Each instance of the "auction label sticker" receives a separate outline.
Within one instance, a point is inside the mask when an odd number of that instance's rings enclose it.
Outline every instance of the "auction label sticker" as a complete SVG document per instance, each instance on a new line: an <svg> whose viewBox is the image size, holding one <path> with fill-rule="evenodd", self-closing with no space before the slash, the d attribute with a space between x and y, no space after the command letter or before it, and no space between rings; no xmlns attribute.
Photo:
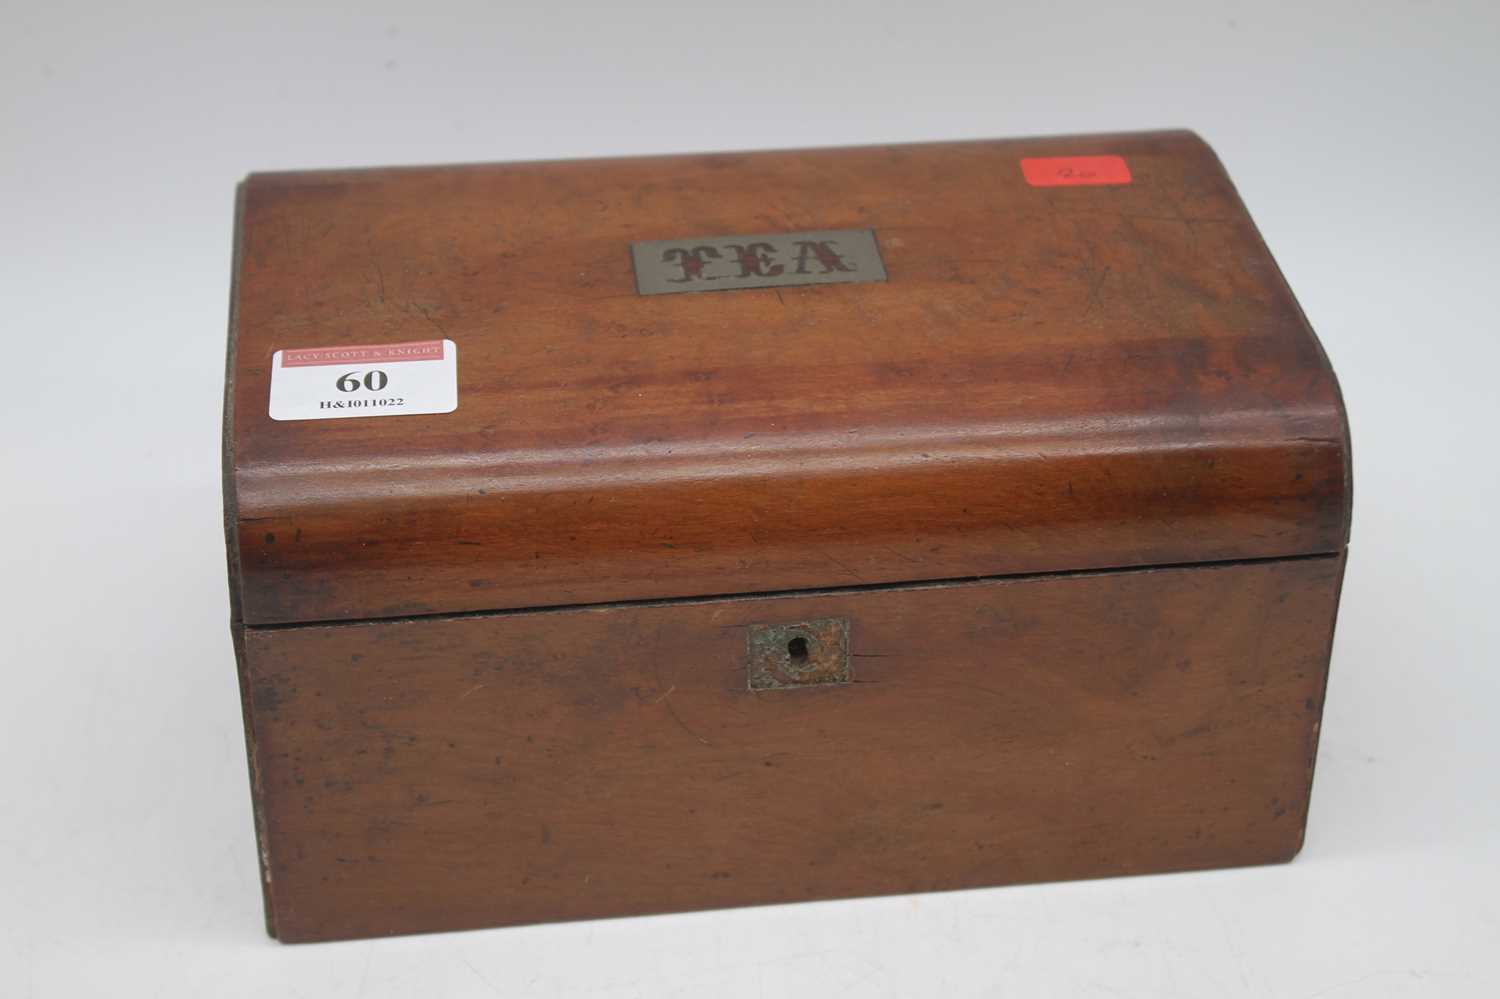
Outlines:
<svg viewBox="0 0 1500 999"><path fill-rule="evenodd" d="M290 421L450 413L457 409L457 350L454 341L448 339L401 343L276 350L272 359L269 416L276 421Z"/></svg>
<svg viewBox="0 0 1500 999"><path fill-rule="evenodd" d="M1028 184L1035 187L1113 185L1131 184L1132 176L1124 158L1115 154L1114 155L1082 156L1023 158L1020 162L1023 175Z"/></svg>

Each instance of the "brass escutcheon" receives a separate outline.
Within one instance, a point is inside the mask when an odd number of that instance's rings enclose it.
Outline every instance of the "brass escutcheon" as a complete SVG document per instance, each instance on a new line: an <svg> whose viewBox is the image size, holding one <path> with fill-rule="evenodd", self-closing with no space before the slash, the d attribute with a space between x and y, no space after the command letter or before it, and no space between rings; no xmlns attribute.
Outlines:
<svg viewBox="0 0 1500 999"><path fill-rule="evenodd" d="M849 622L842 618L827 618L794 623L751 626L748 635L748 687L752 690L786 689L816 685L848 683L852 680L848 644Z"/></svg>

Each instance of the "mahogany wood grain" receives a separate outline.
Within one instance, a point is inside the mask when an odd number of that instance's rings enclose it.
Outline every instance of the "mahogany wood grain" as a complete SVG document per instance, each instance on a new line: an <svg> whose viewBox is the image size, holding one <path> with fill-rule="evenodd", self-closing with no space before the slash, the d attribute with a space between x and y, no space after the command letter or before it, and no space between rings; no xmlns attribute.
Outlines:
<svg viewBox="0 0 1500 999"><path fill-rule="evenodd" d="M1347 429L1335 382L1318 344L1215 155L1195 135L1174 132L920 146L251 176L241 187L226 436L226 495L237 614L247 624L366 618L1340 552L1346 542L1349 505ZM890 278L887 282L652 297L636 294L628 248L632 240L829 228L874 228ZM269 363L275 349L441 338L459 344L459 410L447 415L278 423L267 418ZM1025 182L1021 157L1119 153L1133 176L1130 185L1043 188Z"/></svg>
<svg viewBox="0 0 1500 999"><path fill-rule="evenodd" d="M225 411L225 495L233 616L269 926L281 940L311 940L1269 862L1292 857L1302 841L1350 518L1348 425L1330 366L1216 157L1189 132L913 146L251 176L240 188ZM451 414L301 422L268 419L269 363L276 349L439 339L458 343L459 409ZM873 229L889 280L699 294L638 295L629 244L681 236ZM847 632L854 682L792 690L750 690L777 681L756 626L816 622L828 642ZM1115 185L1038 187L1026 181L1021 158L1116 154Z"/></svg>
<svg viewBox="0 0 1500 999"><path fill-rule="evenodd" d="M298 941L1286 861L1303 841L1342 556L796 595L242 630L270 924L281 940ZM796 690L750 691L745 683L747 626L839 616L849 620L854 683Z"/></svg>

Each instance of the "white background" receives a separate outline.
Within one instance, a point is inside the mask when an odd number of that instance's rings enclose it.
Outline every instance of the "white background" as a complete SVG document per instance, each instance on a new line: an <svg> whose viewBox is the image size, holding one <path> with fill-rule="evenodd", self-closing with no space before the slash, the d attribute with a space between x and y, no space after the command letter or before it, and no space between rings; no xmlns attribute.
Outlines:
<svg viewBox="0 0 1500 999"><path fill-rule="evenodd" d="M0 993L9 996L1123 996L1500 996L1500 779L1495 409L1500 249L1500 17L1489 3L1062 2L881 4L707 0L582 6L358 2L319 12L297 2L229 13L205 3L75 5L4 0L0 12L0 477ZM1335 362L1353 419L1357 514L1306 850L1291 866L300 947L276 945L263 935L222 556L218 446L233 184L250 169L530 158L1060 133L1167 126L1195 127L1217 147Z"/></svg>

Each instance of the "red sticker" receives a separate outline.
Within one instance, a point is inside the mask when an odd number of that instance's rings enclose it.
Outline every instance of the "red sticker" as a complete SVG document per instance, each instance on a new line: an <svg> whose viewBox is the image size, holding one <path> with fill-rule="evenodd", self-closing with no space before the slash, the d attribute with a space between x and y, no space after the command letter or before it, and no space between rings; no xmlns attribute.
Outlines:
<svg viewBox="0 0 1500 999"><path fill-rule="evenodd" d="M1020 161L1023 174L1029 185L1037 187L1103 185L1119 185L1132 183L1132 177L1125 160L1117 155L1024 158Z"/></svg>

